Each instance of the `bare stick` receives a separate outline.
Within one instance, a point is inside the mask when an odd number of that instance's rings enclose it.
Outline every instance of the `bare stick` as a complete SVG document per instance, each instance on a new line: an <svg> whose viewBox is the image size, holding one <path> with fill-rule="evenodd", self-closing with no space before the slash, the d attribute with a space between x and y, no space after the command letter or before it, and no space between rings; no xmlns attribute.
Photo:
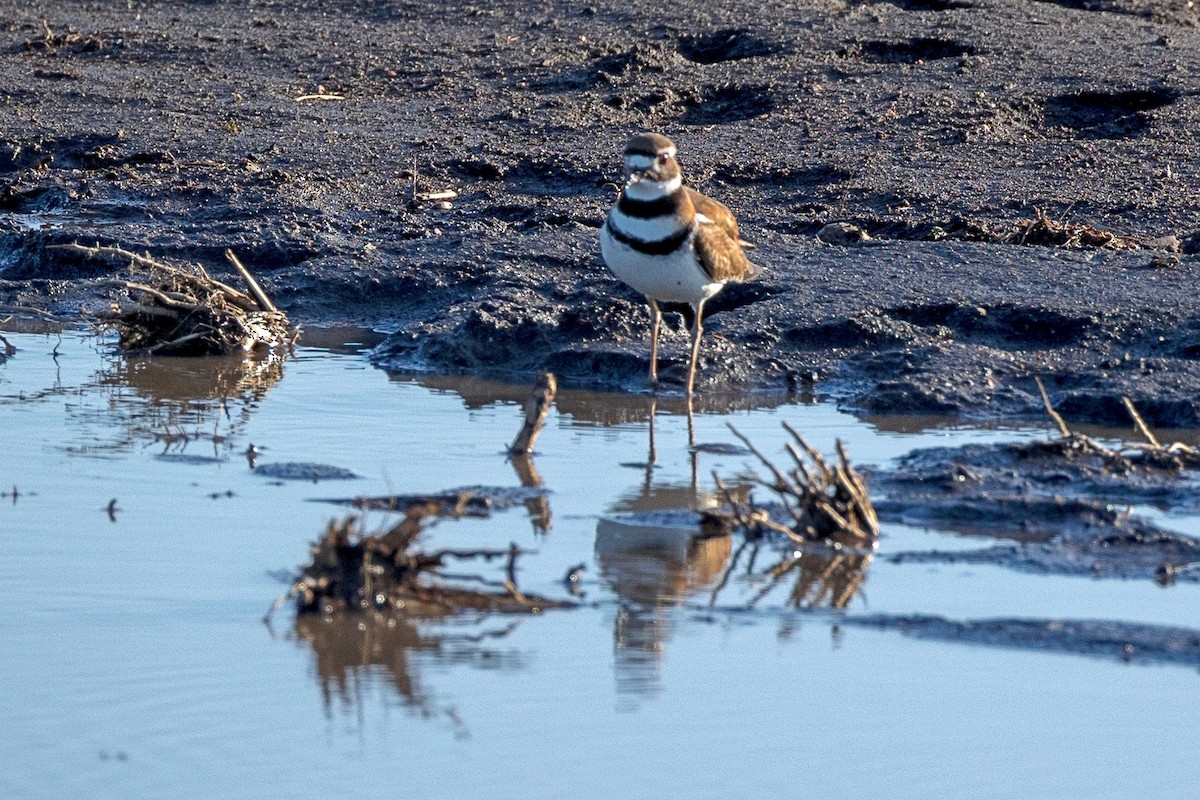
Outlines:
<svg viewBox="0 0 1200 800"><path fill-rule="evenodd" d="M11 305L0 305L0 313L15 315L30 315L38 317L48 321L65 323L67 321L63 318L42 310L30 307Z"/></svg>
<svg viewBox="0 0 1200 800"><path fill-rule="evenodd" d="M803 541L803 537L798 536L793 529L771 519L768 513L758 508L751 502L748 514L734 498L731 491L714 470L712 473L715 484L729 506L735 521L748 535L763 528L783 534L799 542ZM775 491L785 509L798 524L802 521L802 515L790 504L787 494L765 481L755 480L758 484Z"/></svg>
<svg viewBox="0 0 1200 800"><path fill-rule="evenodd" d="M278 310L249 271L240 261L231 249L226 249L225 255L239 273L246 284L251 294L257 302L262 311L273 312Z"/></svg>
<svg viewBox="0 0 1200 800"><path fill-rule="evenodd" d="M820 471L822 479L826 482L832 481L832 471L819 451L805 440L804 438L794 431L791 431L797 442L817 467ZM787 427L787 423L783 424Z"/></svg>
<svg viewBox="0 0 1200 800"><path fill-rule="evenodd" d="M727 426L730 430L759 460L773 475L776 482L775 488L781 490L786 489L789 483L786 477L770 460L766 458L758 448L751 442L749 438L736 429L731 423L727 423Z"/></svg>
<svg viewBox="0 0 1200 800"><path fill-rule="evenodd" d="M1152 447L1157 450L1162 449L1162 445L1153 434L1131 401L1127 396L1122 396L1122 401L1126 409L1132 418L1136 428Z"/></svg>
<svg viewBox="0 0 1200 800"><path fill-rule="evenodd" d="M1070 438L1072 434L1062 417L1053 409L1042 381L1039 376L1034 376L1035 381L1041 396L1045 409L1057 426L1061 434L1065 438Z"/></svg>
<svg viewBox="0 0 1200 800"><path fill-rule="evenodd" d="M488 550L484 549L476 550L446 549L442 549L429 554L426 558L431 561L440 561L445 558L450 557L462 560L478 558L482 558L486 561L505 556L511 556L511 549L499 550Z"/></svg>
<svg viewBox="0 0 1200 800"><path fill-rule="evenodd" d="M409 207L414 209L419 205L418 194L418 156L414 152L412 171L411 195Z"/></svg>
<svg viewBox="0 0 1200 800"><path fill-rule="evenodd" d="M458 197L457 191L450 189L442 190L418 194L417 199L424 202L431 202L452 200Z"/></svg>
<svg viewBox="0 0 1200 800"><path fill-rule="evenodd" d="M796 465L796 471L799 480L806 484L811 484L813 480L812 476L800 455L799 450L791 443L786 443L785 448L792 457Z"/></svg>
<svg viewBox="0 0 1200 800"><path fill-rule="evenodd" d="M161 290L141 284L122 280L104 281L99 285L120 288L145 294L155 298L165 307L187 311L195 311L201 309L198 304L176 300L169 296Z"/></svg>
<svg viewBox="0 0 1200 800"><path fill-rule="evenodd" d="M545 372L538 376L530 396L524 405L525 417L523 425L516 439L508 450L511 455L523 455L531 452L544 424L549 409L555 398L557 387L556 379L553 373Z"/></svg>
<svg viewBox="0 0 1200 800"><path fill-rule="evenodd" d="M155 260L147 255L143 255L115 246L102 246L97 243L95 246L89 247L75 242L66 244L50 245L46 249L66 250L80 253L89 257L107 256L125 258L144 266L172 270L169 266Z"/></svg>

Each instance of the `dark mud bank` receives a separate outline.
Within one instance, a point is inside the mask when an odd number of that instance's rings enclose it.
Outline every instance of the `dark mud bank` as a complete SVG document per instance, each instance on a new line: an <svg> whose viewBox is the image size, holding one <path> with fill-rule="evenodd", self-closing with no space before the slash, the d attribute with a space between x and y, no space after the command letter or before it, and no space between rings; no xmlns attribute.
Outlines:
<svg viewBox="0 0 1200 800"><path fill-rule="evenodd" d="M649 319L638 298L608 275L597 256L596 235L618 173L617 149L631 130L662 129L678 142L688 179L733 207L767 272L761 281L724 292L710 307L700 388L823 392L861 411L1008 417L1040 414L1031 376L1043 375L1056 406L1073 421L1124 422L1123 393L1157 426L1200 425L1200 319L1190 299L1200 271L1200 186L1191 167L1200 161L1200 98L1189 79L1200 54L1200 12L1140 1L854 2L814 0L784 9L727 2L706 5L494 3L486 7L415 3L124 5L58 3L51 12L0 2L0 305L34 306L72 317L100 302L111 268L46 248L68 240L114 244L223 271L223 251L234 248L296 322L361 322L395 333L375 356L388 369L489 374L519 379L550 368L567 384L641 390ZM1041 208L1053 219L1120 234L1135 250L1021 245L1012 235ZM686 319L669 317L665 378L681 377ZM851 224L871 239L830 245L816 234L835 221ZM458 193L448 206L419 197L447 188Z"/></svg>

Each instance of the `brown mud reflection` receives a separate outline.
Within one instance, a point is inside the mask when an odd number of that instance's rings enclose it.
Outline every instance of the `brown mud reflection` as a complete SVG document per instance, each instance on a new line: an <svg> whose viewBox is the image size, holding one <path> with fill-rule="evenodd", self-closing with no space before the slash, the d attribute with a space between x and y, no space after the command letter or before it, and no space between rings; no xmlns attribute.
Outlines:
<svg viewBox="0 0 1200 800"><path fill-rule="evenodd" d="M121 432L119 439L107 446L116 447L147 440L163 443L163 455L179 456L195 442L204 441L211 445L213 459L225 459L234 447L233 439L244 429L265 396L283 377L285 356L269 353L240 353L227 356L186 357L152 356L115 357L96 375L96 384L109 395L108 422L111 429ZM112 428L114 414L119 423Z"/></svg>
<svg viewBox="0 0 1200 800"><path fill-rule="evenodd" d="M161 444L161 457L212 460L225 460L233 448L232 438L242 430L264 397L283 377L284 355L256 353L203 357L129 356L108 352L103 341L86 339L71 331L51 351L58 369L44 387L0 399L0 405L62 402L66 416L79 432L63 443L64 448L73 454L101 456ZM101 367L81 381L64 380L64 369L58 361L59 348L66 350L89 348L95 350ZM183 451L202 447L204 454Z"/></svg>
<svg viewBox="0 0 1200 800"><path fill-rule="evenodd" d="M118 440L99 447L118 447L149 439L164 444L164 454L177 454L198 440L211 442L214 459L228 454L233 447L232 438L242 431L269 391L282 381L286 361L294 354L278 349L270 352L241 352L223 356L112 355L85 388L97 387L108 395L107 427L120 432ZM383 336L362 328L316 328L303 330L298 345L351 355L378 343ZM113 414L121 421L113 427Z"/></svg>
<svg viewBox="0 0 1200 800"><path fill-rule="evenodd" d="M547 494L538 494L523 501L534 532L543 535L548 533L552 527L553 517ZM522 487L532 489L542 489L543 485L541 477L537 470L533 457L529 454L511 455L510 461Z"/></svg>
<svg viewBox="0 0 1200 800"><path fill-rule="evenodd" d="M574 424L606 426L645 422L655 413L687 414L688 400L682 395L647 395L579 390L560 387L555 399L555 406L559 414L570 417ZM499 381L467 376L434 376L388 373L392 381L411 382L439 393L458 395L467 409L480 409L499 403L522 404L529 395L529 385L503 383ZM792 404L817 402L810 396L782 393L721 393L715 392L695 396L693 408L694 413L713 414L760 409L769 409Z"/></svg>
<svg viewBox="0 0 1200 800"><path fill-rule="evenodd" d="M378 685L384 685L398 697L403 707L422 718L448 720L460 738L468 735L466 725L452 705L442 704L421 679L421 670L426 665L461 666L483 670L517 671L526 667L526 656L515 649L495 646L516 629L520 621L503 623L477 633L449 633L439 626L447 620L431 617L417 617L401 613L371 613L297 616L294 625L295 638L312 649L316 677L327 716L333 716L336 711L362 713L365 692Z"/></svg>

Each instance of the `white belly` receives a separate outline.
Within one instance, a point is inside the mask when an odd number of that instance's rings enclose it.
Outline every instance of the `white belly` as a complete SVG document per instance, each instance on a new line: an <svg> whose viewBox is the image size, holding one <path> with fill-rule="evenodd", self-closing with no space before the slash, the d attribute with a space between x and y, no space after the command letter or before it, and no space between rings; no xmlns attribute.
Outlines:
<svg viewBox="0 0 1200 800"><path fill-rule="evenodd" d="M700 266L694 251L691 237L673 252L665 255L643 254L613 238L606 225L601 228L600 237L601 254L610 271L625 283L648 297L665 302L682 302L694 305L713 296L723 287L723 283L712 281Z"/></svg>

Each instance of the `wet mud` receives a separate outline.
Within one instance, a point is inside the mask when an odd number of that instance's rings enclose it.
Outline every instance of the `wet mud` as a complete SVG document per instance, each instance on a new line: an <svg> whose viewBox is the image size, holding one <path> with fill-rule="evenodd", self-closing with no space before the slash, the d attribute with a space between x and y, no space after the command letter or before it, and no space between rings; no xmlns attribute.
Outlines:
<svg viewBox="0 0 1200 800"><path fill-rule="evenodd" d="M438 4L262 5L57 4L51 14L9 2L0 15L0 99L6 118L0 149L0 304L37 306L70 316L95 305L110 269L47 247L68 241L99 242L200 264L222 276L224 249L234 249L284 311L301 323L360 322L393 332L375 358L389 368L524 378L550 369L567 385L642 390L650 319L639 298L608 275L597 255L596 235L618 176L617 149L631 130L660 129L678 141L687 177L737 211L767 273L761 281L729 289L710 304L701 388L784 392L809 385L863 412L1012 417L1038 413L1030 376L1043 375L1055 403L1081 421L1116 422L1120 394L1130 394L1152 425L1200 424L1200 321L1189 301L1197 276L1197 94L1188 79L1200 45L1200 11L1133 0L1094 2L808 2L784 10L725 2L705 7L503 3L450 9ZM668 314L665 378L681 380L686 339L684 314ZM1038 218L1099 232L1061 243L1026 234ZM833 222L854 236L818 236Z"/></svg>
<svg viewBox="0 0 1200 800"><path fill-rule="evenodd" d="M1003 619L953 621L934 616L899 616L877 615L848 618L842 623L851 626L893 630L918 638L967 644L1009 647L1120 660L1126 663L1175 665L1197 668L1200 664L1200 632L1194 629L1116 622Z"/></svg>
<svg viewBox="0 0 1200 800"><path fill-rule="evenodd" d="M1200 578L1200 538L1161 528L1134 508L1153 508L1173 512L1196 513L1197 461L1194 449L1182 444L1109 448L1084 435L1072 434L1058 438L1028 443L1005 443L915 450L899 460L895 469L874 474L874 488L886 496L875 504L881 519L933 527L1002 542L973 551L900 553L890 556L896 562L992 563L1035 572L1103 577L1152 578L1164 584Z"/></svg>

